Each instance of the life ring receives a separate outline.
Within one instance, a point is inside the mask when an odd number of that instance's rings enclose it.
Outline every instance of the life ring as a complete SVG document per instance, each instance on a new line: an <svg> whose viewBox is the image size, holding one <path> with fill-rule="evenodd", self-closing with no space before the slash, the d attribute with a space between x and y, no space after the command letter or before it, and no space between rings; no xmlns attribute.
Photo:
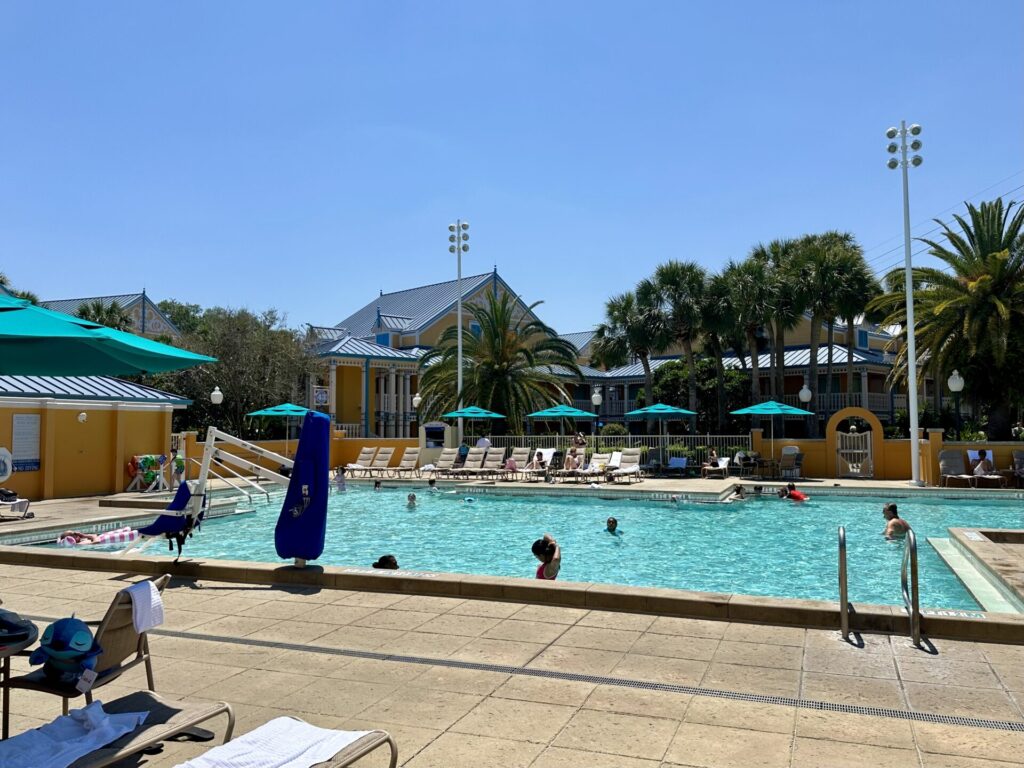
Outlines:
<svg viewBox="0 0 1024 768"><path fill-rule="evenodd" d="M138 456L132 456L128 463L127 470L130 477L134 479L138 473L139 469L139 465Z"/></svg>

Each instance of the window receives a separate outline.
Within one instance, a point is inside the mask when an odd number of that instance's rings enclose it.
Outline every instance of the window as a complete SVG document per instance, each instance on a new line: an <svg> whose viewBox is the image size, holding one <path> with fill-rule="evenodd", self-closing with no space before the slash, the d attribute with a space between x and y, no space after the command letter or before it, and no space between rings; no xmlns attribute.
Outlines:
<svg viewBox="0 0 1024 768"><path fill-rule="evenodd" d="M856 347L863 349L867 349L869 345L868 336L868 332L864 330L857 330L857 340Z"/></svg>
<svg viewBox="0 0 1024 768"><path fill-rule="evenodd" d="M470 330L471 334L480 339L481 333L481 328L479 324L475 322L470 322Z"/></svg>
<svg viewBox="0 0 1024 768"><path fill-rule="evenodd" d="M391 346L391 333L377 333L375 339L377 344L385 346Z"/></svg>

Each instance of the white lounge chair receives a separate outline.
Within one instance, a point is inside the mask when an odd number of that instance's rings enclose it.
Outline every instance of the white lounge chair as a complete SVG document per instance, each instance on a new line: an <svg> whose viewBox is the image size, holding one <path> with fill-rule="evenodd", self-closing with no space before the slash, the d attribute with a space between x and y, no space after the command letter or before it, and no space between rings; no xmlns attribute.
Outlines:
<svg viewBox="0 0 1024 768"><path fill-rule="evenodd" d="M454 468L450 474L457 476L468 476L472 470L476 470L481 469L486 458L487 449L474 447L469 449L465 460L462 467Z"/></svg>
<svg viewBox="0 0 1024 768"><path fill-rule="evenodd" d="M356 461L346 465L346 470L354 476L359 472L367 473L377 453L378 448L369 446L361 449Z"/></svg>
<svg viewBox="0 0 1024 768"><path fill-rule="evenodd" d="M547 448L545 449L538 449L532 452L530 460L526 463L532 463L533 457L540 452L544 468L538 469L528 469L524 468L521 472L523 478L529 481L535 478L544 479L550 470L550 465L556 450L555 448Z"/></svg>
<svg viewBox="0 0 1024 768"><path fill-rule="evenodd" d="M397 466L391 469L391 472L394 477L400 477L404 475L415 476L420 477L420 472L418 467L420 452L420 447L405 449Z"/></svg>
<svg viewBox="0 0 1024 768"><path fill-rule="evenodd" d="M703 466L701 473L703 478L719 477L726 478L729 472L730 457L720 457L710 464Z"/></svg>
<svg viewBox="0 0 1024 768"><path fill-rule="evenodd" d="M516 466L516 470L503 469L499 475L500 479L507 480L516 480L518 475L520 475L526 465L530 460L530 449L527 447L516 447L512 449L511 455L504 465L507 467L511 461Z"/></svg>
<svg viewBox="0 0 1024 768"><path fill-rule="evenodd" d="M609 477L612 482L618 482L619 479L625 479L629 485L635 479L639 481L643 479L642 469L640 465L641 453L640 449L629 449L622 452L619 468L609 473Z"/></svg>
<svg viewBox="0 0 1024 768"><path fill-rule="evenodd" d="M395 450L395 447L381 447L367 470L366 474L372 476L376 475L382 477L386 475L389 470L389 466Z"/></svg>
<svg viewBox="0 0 1024 768"><path fill-rule="evenodd" d="M605 477L608 465L611 459L611 453L593 453L589 461L586 466L576 472L574 477L578 481L583 481L596 482Z"/></svg>
<svg viewBox="0 0 1024 768"><path fill-rule="evenodd" d="M436 478L436 477L450 474L458 457L458 448L444 448L436 461L428 471Z"/></svg>
<svg viewBox="0 0 1024 768"><path fill-rule="evenodd" d="M491 448L487 450L486 457L481 467L466 469L465 471L468 477L475 479L497 476L502 470L502 466L504 462L504 448Z"/></svg>

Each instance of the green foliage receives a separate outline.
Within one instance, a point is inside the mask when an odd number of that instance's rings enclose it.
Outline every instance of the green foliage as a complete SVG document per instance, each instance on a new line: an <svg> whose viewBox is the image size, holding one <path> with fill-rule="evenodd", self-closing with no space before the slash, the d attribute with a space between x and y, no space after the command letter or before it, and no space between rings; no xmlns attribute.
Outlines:
<svg viewBox="0 0 1024 768"><path fill-rule="evenodd" d="M628 429L623 425L618 423L607 423L599 431L601 436L607 437L624 436L628 435L629 433Z"/></svg>
<svg viewBox="0 0 1024 768"><path fill-rule="evenodd" d="M24 299L38 305L40 302L38 295L31 291L27 290L21 290L14 287L5 273L0 272L0 286L16 298Z"/></svg>
<svg viewBox="0 0 1024 768"><path fill-rule="evenodd" d="M179 330L182 335L196 334L200 330L203 320L203 311L201 305L181 302L171 299L158 302L157 306Z"/></svg>
<svg viewBox="0 0 1024 768"><path fill-rule="evenodd" d="M717 377L715 361L709 358L698 358L695 363L695 377L697 385L697 433L717 431L718 418ZM689 397L689 371L682 361L671 361L660 366L654 375L654 401L688 409ZM722 422L727 432L743 429L746 420L729 415L730 411L739 409L749 404L748 399L749 376L741 371L731 369L723 372L724 392ZM678 422L669 422L667 431L677 433L689 430L689 420Z"/></svg>
<svg viewBox="0 0 1024 768"><path fill-rule="evenodd" d="M115 300L106 305L98 299L81 306L77 313L78 317L115 330L132 332L133 322L131 315Z"/></svg>

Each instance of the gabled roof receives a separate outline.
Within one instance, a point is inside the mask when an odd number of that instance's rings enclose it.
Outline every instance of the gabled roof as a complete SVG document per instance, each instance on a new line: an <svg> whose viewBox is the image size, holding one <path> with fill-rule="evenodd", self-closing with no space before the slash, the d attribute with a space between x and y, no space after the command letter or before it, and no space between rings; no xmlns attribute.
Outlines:
<svg viewBox="0 0 1024 768"><path fill-rule="evenodd" d="M190 404L191 400L153 388L107 376L34 376L0 375L0 401L5 397L51 398L65 400L83 400L117 402L136 402L182 406Z"/></svg>
<svg viewBox="0 0 1024 768"><path fill-rule="evenodd" d="M407 328L412 318L409 316L394 315L381 313L378 318L378 326L384 329L391 330L403 330Z"/></svg>
<svg viewBox="0 0 1024 768"><path fill-rule="evenodd" d="M388 359L417 361L425 350L405 351L355 337L350 334L340 339L326 339L313 345L313 353L320 357L352 357L378 359Z"/></svg>
<svg viewBox="0 0 1024 768"><path fill-rule="evenodd" d="M390 293L383 293L340 322L336 326L347 328L355 337L368 337L373 335L379 312L385 323L397 323L393 326L385 324L384 328L393 328L408 333L415 333L445 314L454 306L458 298L457 281L452 280ZM492 280L497 280L505 285L495 271L462 278L462 292L464 300ZM404 321L403 325L396 325L400 321Z"/></svg>
<svg viewBox="0 0 1024 768"><path fill-rule="evenodd" d="M561 334L559 338L572 343L581 354L585 352L586 347L589 345L595 334L594 330L583 331Z"/></svg>
<svg viewBox="0 0 1024 768"><path fill-rule="evenodd" d="M145 300L149 308L158 314L160 318L176 331L178 330L174 323L169 318L145 292L138 293L41 301L40 305L51 310L75 316L84 305L88 305L98 301L105 309L115 302L123 309L128 309Z"/></svg>
<svg viewBox="0 0 1024 768"><path fill-rule="evenodd" d="M351 335L347 329L339 327L327 326L322 326L308 325L310 333L314 335L318 341L341 340Z"/></svg>
<svg viewBox="0 0 1024 768"><path fill-rule="evenodd" d="M786 348L784 355L784 368L801 368L808 367L810 363L810 348L806 346ZM859 349L855 348L853 352L853 365L862 364L889 365L883 353L873 350ZM833 344L832 349L833 365L846 365L848 352L845 346ZM818 366L826 366L828 361L828 344L821 344L818 349ZM739 357L733 355L723 358L723 365L727 368L742 368ZM770 353L766 351L758 355L758 366L763 369L771 366ZM750 362L750 357L744 354L743 358L749 368Z"/></svg>

